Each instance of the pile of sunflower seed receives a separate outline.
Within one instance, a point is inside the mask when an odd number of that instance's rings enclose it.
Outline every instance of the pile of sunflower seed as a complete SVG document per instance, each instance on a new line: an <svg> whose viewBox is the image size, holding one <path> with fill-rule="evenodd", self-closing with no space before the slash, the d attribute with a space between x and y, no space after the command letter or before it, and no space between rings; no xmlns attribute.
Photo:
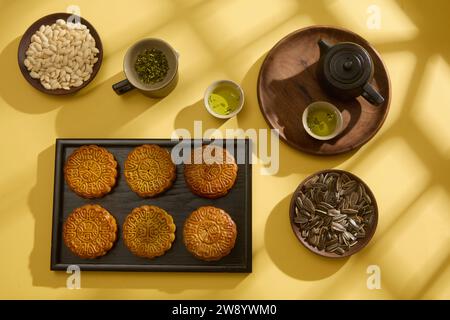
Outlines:
<svg viewBox="0 0 450 320"><path fill-rule="evenodd" d="M374 223L374 208L371 197L367 193L364 185L344 173L330 172L317 175L307 181L297 196L295 203L295 212L294 223L298 226L304 240L321 251L342 255L364 238Z"/></svg>

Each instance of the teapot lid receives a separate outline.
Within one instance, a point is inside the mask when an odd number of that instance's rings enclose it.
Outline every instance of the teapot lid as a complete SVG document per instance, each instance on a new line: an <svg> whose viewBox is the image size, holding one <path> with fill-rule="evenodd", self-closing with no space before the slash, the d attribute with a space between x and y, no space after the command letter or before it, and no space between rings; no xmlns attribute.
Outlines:
<svg viewBox="0 0 450 320"><path fill-rule="evenodd" d="M349 89L364 86L372 75L373 69L373 62L368 52L364 48L359 45L354 43L345 42L332 46L326 54L326 57L324 63L324 72L329 81L335 86L344 89Z"/></svg>

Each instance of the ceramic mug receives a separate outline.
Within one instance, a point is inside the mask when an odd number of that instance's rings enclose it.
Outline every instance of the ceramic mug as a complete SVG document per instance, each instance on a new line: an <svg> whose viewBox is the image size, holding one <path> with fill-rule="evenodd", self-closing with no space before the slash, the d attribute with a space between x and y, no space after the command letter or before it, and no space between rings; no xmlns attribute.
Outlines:
<svg viewBox="0 0 450 320"><path fill-rule="evenodd" d="M176 87L178 80L178 66L179 54L166 42L162 40L153 38L148 38L139 41L129 48L124 58L123 69L126 79L114 84L112 88L119 96L134 89L137 89L144 94L153 98L161 98L166 96ZM160 82L153 84L144 84L139 78L135 69L135 65L138 55L144 52L147 49L156 49L161 51L165 56L168 62L169 69L165 78Z"/></svg>

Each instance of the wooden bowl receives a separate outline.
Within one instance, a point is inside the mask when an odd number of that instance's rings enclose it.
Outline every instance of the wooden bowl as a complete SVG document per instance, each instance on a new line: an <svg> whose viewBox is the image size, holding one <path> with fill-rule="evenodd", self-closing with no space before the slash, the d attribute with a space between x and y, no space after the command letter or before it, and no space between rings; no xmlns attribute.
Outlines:
<svg viewBox="0 0 450 320"><path fill-rule="evenodd" d="M31 38L36 31L43 25L52 25L59 19L67 20L73 14L63 13L54 13L39 19L30 26L24 34L20 42L18 52L18 61L20 70L25 78L33 87L42 92L53 95L63 95L72 94L84 88L94 79L98 72L102 63L103 55L103 49L101 40L96 30L88 21L81 17L80 18L81 24L86 25L90 32L90 33L95 40L96 46L99 51L97 55L98 60L93 67L93 72L89 80L83 82L82 86L76 87L72 87L68 90L61 89L49 90L43 87L39 80L31 77L24 63L25 58L26 60L26 52L31 42Z"/></svg>
<svg viewBox="0 0 450 320"><path fill-rule="evenodd" d="M329 258L342 258L350 256L362 250L370 241L375 233L378 222L378 208L376 200L372 192L364 181L363 181L358 177L347 171L332 169L327 170L322 170L311 175L301 182L293 194L290 205L289 214L292 230L300 242L308 249L318 255ZM340 174L344 173L354 180L362 184L365 188L367 194L371 199L374 211L374 220L370 229L366 231L366 237L362 239L342 255L319 250L319 249L309 244L301 235L301 230L300 226L294 223L295 213L295 200L307 181L315 176L332 172Z"/></svg>

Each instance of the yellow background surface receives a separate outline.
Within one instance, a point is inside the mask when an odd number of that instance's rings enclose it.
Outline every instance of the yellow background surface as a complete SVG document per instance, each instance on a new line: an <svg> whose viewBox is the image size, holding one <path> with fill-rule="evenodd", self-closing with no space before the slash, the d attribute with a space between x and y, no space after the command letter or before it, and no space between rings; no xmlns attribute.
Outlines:
<svg viewBox="0 0 450 320"><path fill-rule="evenodd" d="M259 298L263 299L348 298L450 298L449 235L450 209L450 45L448 39L448 23L449 1L395 0L329 0L299 1L241 0L69 1L63 0L19 1L1 0L0 5L0 133L1 141L0 178L0 298L40 298L87 299L110 298L162 299ZM169 138L175 128L193 129L193 120L203 120L203 128L268 128L259 110L256 93L258 71L266 53L283 36L297 29L316 24L338 25L353 30L368 39L381 53L389 69L393 90L391 111L384 126L374 139L357 151L338 157L322 158L305 155L281 143L280 148L280 170L275 176L260 175L261 164L253 165L253 274L223 274L82 272L81 290L67 290L66 285L67 273L49 271L51 234L55 138ZM309 252L298 243L291 230L288 218L288 205L292 192L307 175L324 168L338 168L351 171L364 179L377 197L380 215L377 232L367 248L352 258L335 261L320 258ZM21 75L16 60L18 44L24 31L39 17L55 12L63 12L72 4L81 7L81 14L93 24L101 36L104 47L104 62L98 75L89 86L74 96L54 97L42 94L30 86ZM118 97L111 89L112 84L122 79L122 59L128 47L143 37L164 38L180 52L180 81L174 92L162 101L151 100L136 92ZM225 122L214 119L203 109L202 96L207 84L222 78L232 79L242 84L246 94L246 104L239 116ZM368 265L378 265L381 270L382 289L369 291L366 286ZM368 8L373 3L381 9L381 29L371 29L367 27Z"/></svg>

